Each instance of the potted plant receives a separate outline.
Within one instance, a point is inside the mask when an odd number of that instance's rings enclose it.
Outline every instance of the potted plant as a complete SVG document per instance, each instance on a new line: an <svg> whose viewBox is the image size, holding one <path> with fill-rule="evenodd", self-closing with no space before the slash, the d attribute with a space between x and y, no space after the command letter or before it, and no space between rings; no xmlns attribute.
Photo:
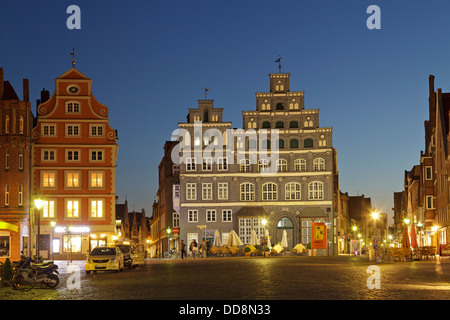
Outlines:
<svg viewBox="0 0 450 320"><path fill-rule="evenodd" d="M250 256L251 254L251 248L247 246L247 247L244 248L245 256Z"/></svg>
<svg viewBox="0 0 450 320"><path fill-rule="evenodd" d="M12 280L13 274L13 267L11 263L9 258L7 258L3 266L2 273L2 282L4 282L0 285L3 286L7 284Z"/></svg>
<svg viewBox="0 0 450 320"><path fill-rule="evenodd" d="M265 249L264 253L265 257L268 257L270 253L270 251L269 247L266 246Z"/></svg>
<svg viewBox="0 0 450 320"><path fill-rule="evenodd" d="M308 253L308 256L312 256L311 243L308 243L306 249Z"/></svg>

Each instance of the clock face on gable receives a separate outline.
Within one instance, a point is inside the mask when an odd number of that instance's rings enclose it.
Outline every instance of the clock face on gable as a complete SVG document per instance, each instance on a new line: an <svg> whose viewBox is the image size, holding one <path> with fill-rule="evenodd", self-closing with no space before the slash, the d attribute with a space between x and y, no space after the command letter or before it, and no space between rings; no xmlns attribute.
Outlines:
<svg viewBox="0 0 450 320"><path fill-rule="evenodd" d="M76 85L69 85L67 88L67 92L70 94L77 94L79 91L79 87Z"/></svg>

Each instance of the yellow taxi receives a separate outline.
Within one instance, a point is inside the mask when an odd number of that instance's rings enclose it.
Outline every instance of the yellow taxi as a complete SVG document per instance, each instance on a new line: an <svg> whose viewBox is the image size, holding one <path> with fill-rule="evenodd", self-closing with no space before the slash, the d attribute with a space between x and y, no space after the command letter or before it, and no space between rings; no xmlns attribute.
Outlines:
<svg viewBox="0 0 450 320"><path fill-rule="evenodd" d="M86 274L89 274L92 270L95 274L95 272L100 271L106 271L110 270L118 272L123 271L124 267L124 257L122 253L119 248L115 247L95 247L90 253L86 259L85 268Z"/></svg>

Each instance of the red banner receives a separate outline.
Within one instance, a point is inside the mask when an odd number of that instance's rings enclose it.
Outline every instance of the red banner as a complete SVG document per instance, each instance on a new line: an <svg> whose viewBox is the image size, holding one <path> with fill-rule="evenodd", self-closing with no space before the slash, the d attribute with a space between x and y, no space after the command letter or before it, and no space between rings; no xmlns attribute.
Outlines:
<svg viewBox="0 0 450 320"><path fill-rule="evenodd" d="M323 223L314 223L315 222L311 223L311 225L312 230L311 235L311 249L326 249L327 247L327 228L325 224Z"/></svg>

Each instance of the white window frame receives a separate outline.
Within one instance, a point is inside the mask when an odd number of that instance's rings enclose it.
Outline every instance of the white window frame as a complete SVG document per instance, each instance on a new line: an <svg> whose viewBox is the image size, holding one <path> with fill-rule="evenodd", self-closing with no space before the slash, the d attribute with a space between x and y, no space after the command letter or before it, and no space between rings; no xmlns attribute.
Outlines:
<svg viewBox="0 0 450 320"><path fill-rule="evenodd" d="M217 218L216 215L217 217L216 210L214 209L209 209L207 210L206 211L206 222L217 222Z"/></svg>
<svg viewBox="0 0 450 320"><path fill-rule="evenodd" d="M56 203L57 203L56 199L45 199L47 200L43 200L42 212L41 217L44 219L52 219L56 217Z"/></svg>
<svg viewBox="0 0 450 320"><path fill-rule="evenodd" d="M243 182L245 183L241 183L239 187L240 193L240 201L254 201L255 199L255 184L248 182Z"/></svg>
<svg viewBox="0 0 450 320"><path fill-rule="evenodd" d="M198 210L188 210L188 222L190 223L194 223L198 222Z"/></svg>
<svg viewBox="0 0 450 320"><path fill-rule="evenodd" d="M278 200L278 185L275 183L271 182L267 182L262 185L262 200L267 201Z"/></svg>
<svg viewBox="0 0 450 320"><path fill-rule="evenodd" d="M217 170L220 171L227 171L228 169L228 162L227 157L218 157L217 160Z"/></svg>
<svg viewBox="0 0 450 320"><path fill-rule="evenodd" d="M202 183L202 200L212 200L213 198L212 183Z"/></svg>
<svg viewBox="0 0 450 320"><path fill-rule="evenodd" d="M193 158L186 158L186 171L196 171L196 159L195 157Z"/></svg>
<svg viewBox="0 0 450 320"><path fill-rule="evenodd" d="M296 182L290 182L285 184L285 199L288 200L301 200L301 184Z"/></svg>
<svg viewBox="0 0 450 320"><path fill-rule="evenodd" d="M311 200L324 200L324 183L320 181L313 181L308 184L308 199Z"/></svg>
<svg viewBox="0 0 450 320"><path fill-rule="evenodd" d="M278 159L277 162L277 172L284 172L288 171L287 160L285 159Z"/></svg>
<svg viewBox="0 0 450 320"><path fill-rule="evenodd" d="M218 200L228 200L228 183L226 182L219 182L218 185Z"/></svg>
<svg viewBox="0 0 450 320"><path fill-rule="evenodd" d="M232 222L232 209L222 209L222 222Z"/></svg>
<svg viewBox="0 0 450 320"><path fill-rule="evenodd" d="M195 183L186 183L186 200L196 200L196 192L197 194L196 188L197 184Z"/></svg>
<svg viewBox="0 0 450 320"><path fill-rule="evenodd" d="M65 125L65 136L68 137L80 137L81 135L81 125L79 124L74 124L70 123Z"/></svg>
<svg viewBox="0 0 450 320"><path fill-rule="evenodd" d="M313 170L316 171L321 171L325 170L325 159L323 158L317 158L313 160Z"/></svg>
<svg viewBox="0 0 450 320"><path fill-rule="evenodd" d="M81 199L77 198L66 198L65 201L65 207L64 205L65 211L65 217L66 219L75 220L81 220ZM75 205L76 203L77 211L77 216L73 216L74 212L70 212L69 207L69 203L72 204L72 209L70 210L74 211Z"/></svg>
<svg viewBox="0 0 450 320"><path fill-rule="evenodd" d="M202 170L203 171L212 171L212 157L203 157Z"/></svg>
<svg viewBox="0 0 450 320"><path fill-rule="evenodd" d="M88 199L89 203L89 219L105 219L105 199L99 198L90 198ZM98 207L99 203L101 203L101 212L99 212Z"/></svg>

